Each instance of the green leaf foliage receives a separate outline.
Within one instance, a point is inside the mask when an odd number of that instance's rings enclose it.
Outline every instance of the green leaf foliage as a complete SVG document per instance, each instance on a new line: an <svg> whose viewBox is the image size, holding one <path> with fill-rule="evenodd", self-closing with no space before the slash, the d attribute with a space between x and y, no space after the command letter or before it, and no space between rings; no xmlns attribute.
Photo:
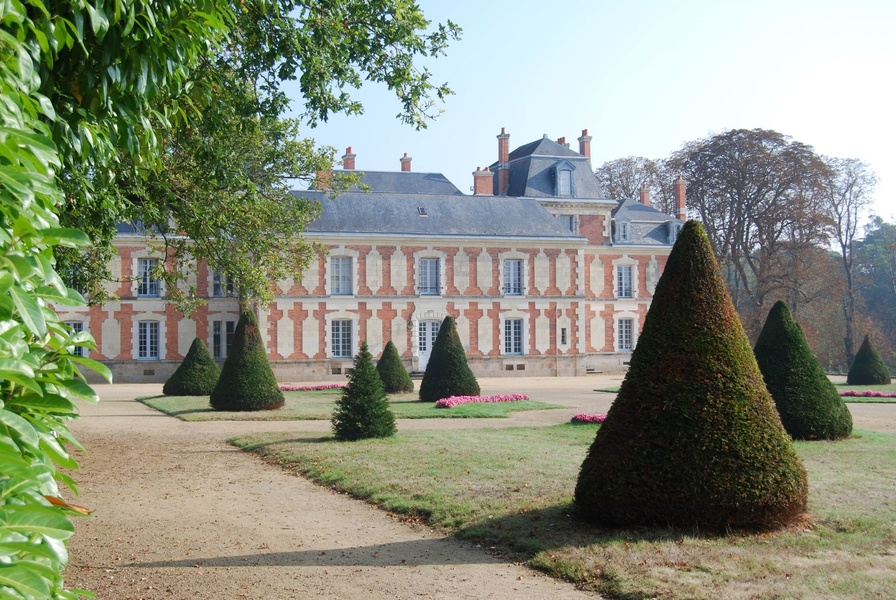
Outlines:
<svg viewBox="0 0 896 600"><path fill-rule="evenodd" d="M459 336L454 318L449 315L443 320L432 349L425 373L420 386L419 397L421 401L432 402L452 396L473 395L480 395L480 387L467 362L465 352Z"/></svg>
<svg viewBox="0 0 896 600"><path fill-rule="evenodd" d="M376 365L376 369L383 383L386 392L391 394L409 392L413 391L414 387L413 381L404 366L394 343L390 339L387 343L379 360Z"/></svg>
<svg viewBox="0 0 896 600"><path fill-rule="evenodd" d="M341 441L351 441L369 438L383 438L392 436L396 433L395 420L384 387L377 370L374 366L366 341L361 343L360 351L355 358L353 368L349 376L349 381L336 405L332 418L332 424L335 437Z"/></svg>
<svg viewBox="0 0 896 600"><path fill-rule="evenodd" d="M720 531L732 528L772 528L791 523L805 511L807 496L806 472L785 431L761 375L702 226L694 220L684 226L663 272L621 388L581 467L573 500L583 518L605 525L670 525Z"/></svg>
<svg viewBox="0 0 896 600"><path fill-rule="evenodd" d="M892 380L889 370L880 355L871 343L870 335L866 334L847 375L847 383L851 385L877 385L890 384Z"/></svg>
<svg viewBox="0 0 896 600"><path fill-rule="evenodd" d="M258 327L256 317L252 311L247 310L242 313L236 328L230 352L223 366L219 379L210 397L211 406L217 410L238 411L252 411L277 409L284 405L285 400L274 375Z"/></svg>
<svg viewBox="0 0 896 600"><path fill-rule="evenodd" d="M848 437L852 430L852 417L835 386L829 379L811 351L800 326L794 319L786 302L778 301L771 309L754 348L755 357L768 389L774 400L785 429L794 439L807 440L833 440Z"/></svg>
<svg viewBox="0 0 896 600"><path fill-rule="evenodd" d="M220 375L220 370L208 350L204 342L199 338L195 338L191 345L190 349L181 364L164 384L163 391L164 395L181 396L209 396L213 391Z"/></svg>

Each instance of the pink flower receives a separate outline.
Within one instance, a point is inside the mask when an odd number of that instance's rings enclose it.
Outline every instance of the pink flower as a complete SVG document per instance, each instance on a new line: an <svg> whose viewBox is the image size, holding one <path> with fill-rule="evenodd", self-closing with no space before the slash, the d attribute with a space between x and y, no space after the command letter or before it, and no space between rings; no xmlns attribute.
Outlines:
<svg viewBox="0 0 896 600"><path fill-rule="evenodd" d="M508 402L526 400L530 398L523 394L506 394L504 395L482 396L452 396L438 400L436 403L436 408L451 408L462 404L475 403L485 403Z"/></svg>
<svg viewBox="0 0 896 600"><path fill-rule="evenodd" d="M570 422L577 423L595 423L600 424L604 422L607 416L608 415L600 413L596 414L581 413L573 416Z"/></svg>
<svg viewBox="0 0 896 600"><path fill-rule="evenodd" d="M337 389L345 387L345 384L337 383L332 383L328 384L322 384L301 386L285 385L280 386L280 391L318 391L332 389Z"/></svg>
<svg viewBox="0 0 896 600"><path fill-rule="evenodd" d="M868 390L860 392L855 390L849 390L847 391L840 392L840 396L845 397L868 397L891 398L896 398L896 393L889 393L880 391Z"/></svg>

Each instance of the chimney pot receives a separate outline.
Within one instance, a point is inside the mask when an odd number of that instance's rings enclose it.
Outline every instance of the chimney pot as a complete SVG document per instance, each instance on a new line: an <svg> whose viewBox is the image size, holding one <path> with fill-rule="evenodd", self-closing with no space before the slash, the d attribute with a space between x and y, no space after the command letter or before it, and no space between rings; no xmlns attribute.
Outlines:
<svg viewBox="0 0 896 600"><path fill-rule="evenodd" d="M401 165L401 172L411 172L411 165L412 157L409 157L407 153L404 153L403 157L400 159Z"/></svg>
<svg viewBox="0 0 896 600"><path fill-rule="evenodd" d="M473 187L474 195L492 195L494 188L494 173L487 168L483 170L479 167L477 167L476 171L472 173L474 178Z"/></svg>
<svg viewBox="0 0 896 600"><path fill-rule="evenodd" d="M588 130L583 128L582 132L582 136L578 138L579 146L579 153L584 156L585 156L589 163L591 162L591 143L592 137L588 135Z"/></svg>
<svg viewBox="0 0 896 600"><path fill-rule="evenodd" d="M640 202L645 205L650 205L650 196L647 184L643 182L640 191Z"/></svg>
<svg viewBox="0 0 896 600"><path fill-rule="evenodd" d="M677 179L674 183L673 193L676 211L676 217L683 221L687 221L686 196L686 182L680 174Z"/></svg>
<svg viewBox="0 0 896 600"><path fill-rule="evenodd" d="M501 132L498 136L498 163L497 167L498 187L497 191L499 195L505 195L509 185L509 135L503 126Z"/></svg>

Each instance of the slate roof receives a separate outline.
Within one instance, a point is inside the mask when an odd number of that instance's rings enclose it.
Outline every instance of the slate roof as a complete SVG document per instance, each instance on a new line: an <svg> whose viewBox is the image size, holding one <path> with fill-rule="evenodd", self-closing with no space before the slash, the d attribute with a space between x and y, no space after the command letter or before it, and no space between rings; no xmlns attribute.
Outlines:
<svg viewBox="0 0 896 600"><path fill-rule="evenodd" d="M626 199L621 201L619 205L612 213L612 218L619 220L623 220L649 222L667 222L675 219L673 217L656 209L651 206L643 204L638 200L634 199Z"/></svg>
<svg viewBox="0 0 896 600"><path fill-rule="evenodd" d="M463 193L441 173L408 172L402 171L394 172L357 170L353 171L362 175L361 183L369 187L371 193L409 194L426 195L463 195ZM354 191L360 191L359 187Z"/></svg>
<svg viewBox="0 0 896 600"><path fill-rule="evenodd" d="M572 168L572 194L568 198L579 198L598 199L602 197L601 189L586 157L544 136L544 138L519 147L509 153L510 176L507 195L535 198L558 198L555 192L555 167L565 164ZM494 162L489 168L496 172L498 164ZM496 192L499 178L495 176L495 185Z"/></svg>
<svg viewBox="0 0 896 600"><path fill-rule="evenodd" d="M582 240L534 199L486 196L371 193L345 192L332 199L317 191L295 191L294 195L318 199L322 206L322 215L307 226L306 231L322 233L416 235L438 236L442 235L524 237L542 237L575 240Z"/></svg>

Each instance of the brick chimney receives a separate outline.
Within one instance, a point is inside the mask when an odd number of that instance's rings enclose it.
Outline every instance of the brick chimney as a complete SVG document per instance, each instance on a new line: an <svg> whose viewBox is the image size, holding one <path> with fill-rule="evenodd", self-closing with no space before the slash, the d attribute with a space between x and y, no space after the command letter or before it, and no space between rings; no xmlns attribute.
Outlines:
<svg viewBox="0 0 896 600"><path fill-rule="evenodd" d="M403 157L400 159L401 165L401 172L411 172L411 165L412 157L409 157L407 153L404 153Z"/></svg>
<svg viewBox="0 0 896 600"><path fill-rule="evenodd" d="M588 135L588 130L583 128L582 132L582 136L578 138L579 146L579 154L584 155L590 164L591 158L591 143L592 137Z"/></svg>
<svg viewBox="0 0 896 600"><path fill-rule="evenodd" d="M343 169L350 170L355 170L355 161L356 155L352 151L352 147L347 147L346 152L342 157L342 163Z"/></svg>
<svg viewBox="0 0 896 600"><path fill-rule="evenodd" d="M474 180L473 190L475 195L493 195L494 185L494 173L490 171L487 166L484 171L479 167L477 167L476 171L472 173Z"/></svg>
<svg viewBox="0 0 896 600"><path fill-rule="evenodd" d="M330 184L330 180L332 176L332 170L321 170L316 173L315 189L320 190L327 190L331 189Z"/></svg>
<svg viewBox="0 0 896 600"><path fill-rule="evenodd" d="M650 206L650 196L648 188L646 183L642 183L640 191L640 203Z"/></svg>
<svg viewBox="0 0 896 600"><path fill-rule="evenodd" d="M505 132L505 128L502 127L501 132L497 137L498 141L498 164L497 168L498 186L498 195L506 195L509 184L509 134Z"/></svg>
<svg viewBox="0 0 896 600"><path fill-rule="evenodd" d="M677 218L683 221L687 221L686 196L686 182L680 174L674 184L674 189L673 193Z"/></svg>
<svg viewBox="0 0 896 600"><path fill-rule="evenodd" d="M565 136L557 139L557 143L562 146L568 147Z"/></svg>

